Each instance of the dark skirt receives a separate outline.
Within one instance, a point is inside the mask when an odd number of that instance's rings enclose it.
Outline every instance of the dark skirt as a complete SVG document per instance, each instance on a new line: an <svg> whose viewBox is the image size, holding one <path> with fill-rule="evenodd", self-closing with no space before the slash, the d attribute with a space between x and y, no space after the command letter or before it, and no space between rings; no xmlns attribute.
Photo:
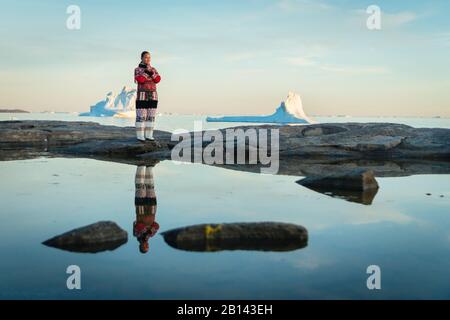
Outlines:
<svg viewBox="0 0 450 320"><path fill-rule="evenodd" d="M136 100L136 109L152 108L155 109L157 108L158 100Z"/></svg>

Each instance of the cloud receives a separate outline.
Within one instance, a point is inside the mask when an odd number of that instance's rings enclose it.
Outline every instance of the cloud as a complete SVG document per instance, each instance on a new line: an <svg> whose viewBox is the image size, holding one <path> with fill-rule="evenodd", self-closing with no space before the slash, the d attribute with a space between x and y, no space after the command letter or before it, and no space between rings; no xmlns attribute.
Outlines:
<svg viewBox="0 0 450 320"><path fill-rule="evenodd" d="M450 47L450 32L445 32L443 33L439 33L434 36L434 39L437 44L443 45L447 47Z"/></svg>
<svg viewBox="0 0 450 320"><path fill-rule="evenodd" d="M340 66L326 65L319 67L324 71L340 73L357 75L360 74L386 74L390 72L387 68L380 66Z"/></svg>
<svg viewBox="0 0 450 320"><path fill-rule="evenodd" d="M174 55L165 53L162 53L157 55L158 64L165 64L174 63L174 62L183 60L183 58L179 56Z"/></svg>
<svg viewBox="0 0 450 320"><path fill-rule="evenodd" d="M256 57L256 54L253 52L239 52L237 53L229 54L225 56L225 60L229 62L235 62L244 61L252 59Z"/></svg>
<svg viewBox="0 0 450 320"><path fill-rule="evenodd" d="M287 58L288 63L292 65L304 67L313 66L317 65L317 62L310 58L302 57L298 56L300 57L297 57Z"/></svg>
<svg viewBox="0 0 450 320"><path fill-rule="evenodd" d="M298 56L294 57L290 57L286 59L287 63L294 66L303 67L314 67L319 69L323 71L336 73L357 75L368 74L386 74L390 72L386 67L380 66L360 66L336 65L324 64L317 61L314 57L304 56Z"/></svg>
<svg viewBox="0 0 450 320"><path fill-rule="evenodd" d="M278 7L286 11L296 11L300 10L304 11L309 10L307 11L327 10L332 8L332 6L324 2L317 0L318 1L312 0L278 0L277 3Z"/></svg>
<svg viewBox="0 0 450 320"><path fill-rule="evenodd" d="M305 67L318 66L319 64L319 59L327 55L330 51L330 46L320 43L316 43L314 44L306 44L301 47L296 55L286 58L285 60L288 64L301 67Z"/></svg>
<svg viewBox="0 0 450 320"><path fill-rule="evenodd" d="M391 27L396 27L404 25L416 20L418 16L415 13L411 12L402 12L394 14L390 14L382 12L381 18L382 24L382 26Z"/></svg>

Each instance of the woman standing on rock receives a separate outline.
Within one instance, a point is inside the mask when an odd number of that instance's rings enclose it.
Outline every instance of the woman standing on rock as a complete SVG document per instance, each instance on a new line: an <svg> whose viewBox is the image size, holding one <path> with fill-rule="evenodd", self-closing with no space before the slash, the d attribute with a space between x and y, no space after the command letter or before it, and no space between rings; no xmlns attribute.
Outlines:
<svg viewBox="0 0 450 320"><path fill-rule="evenodd" d="M145 51L141 53L141 61L135 70L134 75L135 82L137 83L136 112L136 133L137 139L141 141L150 140L154 140L153 131L158 101L158 97L156 88L156 84L160 82L161 78L156 69L150 65L151 57L149 52Z"/></svg>

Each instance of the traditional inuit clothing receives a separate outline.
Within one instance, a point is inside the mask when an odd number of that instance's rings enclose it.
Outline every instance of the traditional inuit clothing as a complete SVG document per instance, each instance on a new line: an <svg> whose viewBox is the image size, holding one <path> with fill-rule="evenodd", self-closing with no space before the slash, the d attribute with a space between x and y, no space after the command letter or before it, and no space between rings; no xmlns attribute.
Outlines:
<svg viewBox="0 0 450 320"><path fill-rule="evenodd" d="M141 62L135 70L134 73L134 78L137 85L136 110L136 135L138 140L145 141L145 139L154 140L153 135L153 131L158 100L156 84L160 82L161 78L156 69L151 66Z"/></svg>
<svg viewBox="0 0 450 320"><path fill-rule="evenodd" d="M136 220L133 225L133 234L137 239L139 243L139 248L142 253L146 253L149 247L148 240L156 234L159 228L159 224L155 220L157 204L153 178L152 167L138 166L136 171L135 180L135 196Z"/></svg>

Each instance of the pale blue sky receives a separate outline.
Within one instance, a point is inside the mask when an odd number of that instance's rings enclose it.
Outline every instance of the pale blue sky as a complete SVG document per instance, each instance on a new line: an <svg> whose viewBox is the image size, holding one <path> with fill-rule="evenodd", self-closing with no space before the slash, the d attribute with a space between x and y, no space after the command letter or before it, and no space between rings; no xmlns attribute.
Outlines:
<svg viewBox="0 0 450 320"><path fill-rule="evenodd" d="M2 0L0 16L0 107L21 107L29 110L86 111L109 91L119 91L123 85L133 86L133 70L143 49L153 53L153 65L159 70L163 79L159 87L160 111L169 112L215 114L252 114L271 113L290 90L301 93L306 113L324 115L335 114L368 115L450 116L450 1L393 0L353 1L274 0L198 1L181 0L141 1L26 1L14 2ZM372 32L366 28L366 7L376 3L382 10L382 30ZM76 3L81 9L81 30L67 30L66 25L66 7Z"/></svg>

